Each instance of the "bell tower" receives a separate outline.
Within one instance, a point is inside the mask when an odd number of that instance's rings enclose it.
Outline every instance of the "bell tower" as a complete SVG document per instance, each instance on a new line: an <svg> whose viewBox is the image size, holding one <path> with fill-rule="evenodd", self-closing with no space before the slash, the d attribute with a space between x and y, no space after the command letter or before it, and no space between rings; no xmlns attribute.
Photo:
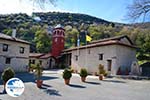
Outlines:
<svg viewBox="0 0 150 100"><path fill-rule="evenodd" d="M52 56L56 57L60 55L62 50L64 50L65 35L65 32L64 34L65 30L60 24L56 26L53 31L52 36Z"/></svg>

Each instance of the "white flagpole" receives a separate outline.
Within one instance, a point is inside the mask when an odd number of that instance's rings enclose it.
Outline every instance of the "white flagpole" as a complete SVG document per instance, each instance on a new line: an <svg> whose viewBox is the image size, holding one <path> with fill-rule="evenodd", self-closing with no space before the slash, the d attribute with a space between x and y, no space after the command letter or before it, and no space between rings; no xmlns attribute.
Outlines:
<svg viewBox="0 0 150 100"><path fill-rule="evenodd" d="M85 35L86 45L86 46L85 50L86 48L85 52L86 50L85 57L85 67L89 68L87 66L87 41L86 37L87 35L87 31Z"/></svg>

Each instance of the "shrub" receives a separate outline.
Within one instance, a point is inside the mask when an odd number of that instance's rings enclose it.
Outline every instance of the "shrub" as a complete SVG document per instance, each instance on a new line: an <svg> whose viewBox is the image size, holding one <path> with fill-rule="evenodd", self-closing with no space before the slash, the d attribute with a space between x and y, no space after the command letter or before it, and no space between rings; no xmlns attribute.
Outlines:
<svg viewBox="0 0 150 100"><path fill-rule="evenodd" d="M99 64L99 74L107 75L106 71L104 70L104 66L101 64Z"/></svg>
<svg viewBox="0 0 150 100"><path fill-rule="evenodd" d="M65 69L63 73L63 78L66 79L70 79L72 77L72 73L70 69Z"/></svg>
<svg viewBox="0 0 150 100"><path fill-rule="evenodd" d="M34 68L35 72L34 73L37 79L41 79L40 78L42 75L43 70L41 66L39 65L41 64L36 64L36 66Z"/></svg>
<svg viewBox="0 0 150 100"><path fill-rule="evenodd" d="M4 82L8 82L7 81L15 76L15 74L14 70L10 67L9 67L7 68L6 68L2 74L1 78Z"/></svg>
<svg viewBox="0 0 150 100"><path fill-rule="evenodd" d="M80 76L83 77L87 77L88 73L86 69L85 68L81 68L80 72Z"/></svg>

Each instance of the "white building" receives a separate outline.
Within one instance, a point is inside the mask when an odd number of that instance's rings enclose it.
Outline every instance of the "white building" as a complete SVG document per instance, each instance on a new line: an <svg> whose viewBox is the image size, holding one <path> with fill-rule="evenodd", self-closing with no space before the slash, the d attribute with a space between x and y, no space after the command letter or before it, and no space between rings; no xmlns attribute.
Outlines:
<svg viewBox="0 0 150 100"><path fill-rule="evenodd" d="M30 49L29 42L13 37L0 33L0 71L2 71L7 67L12 67L14 70L19 72L26 71L26 66L27 66L29 62L28 58L29 60L29 51Z"/></svg>
<svg viewBox="0 0 150 100"><path fill-rule="evenodd" d="M104 39L97 41L93 41L87 45L63 50L63 54L65 58L65 62L66 64L71 66L73 69L78 71L83 67L87 69L89 73L94 73L98 72L98 68L99 64L105 65L104 66L105 70L113 75L116 75L119 68L119 66L123 74L126 70L130 71L131 69L131 65L133 61L136 61L136 48L131 41L127 36L118 36L112 38Z"/></svg>
<svg viewBox="0 0 150 100"><path fill-rule="evenodd" d="M35 64L35 65L39 63L42 67L44 69L53 69L55 66L55 59L51 54L51 53L44 54L40 53L30 53L29 56L30 59L29 60L30 64Z"/></svg>

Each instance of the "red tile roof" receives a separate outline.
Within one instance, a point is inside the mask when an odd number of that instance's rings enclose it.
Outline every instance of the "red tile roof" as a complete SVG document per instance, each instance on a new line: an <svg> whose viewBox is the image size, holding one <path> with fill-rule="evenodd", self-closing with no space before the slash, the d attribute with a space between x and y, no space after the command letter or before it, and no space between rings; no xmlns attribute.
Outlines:
<svg viewBox="0 0 150 100"><path fill-rule="evenodd" d="M39 58L44 59L51 57L52 57L51 53L48 53L44 55Z"/></svg>
<svg viewBox="0 0 150 100"><path fill-rule="evenodd" d="M132 45L134 43L131 42L131 45L127 44L124 43L120 41L120 38L127 37L125 38L129 39L129 43L131 40L126 36L119 36L121 37L118 36L116 37L105 39L100 40L91 42L90 44L84 46L76 47L71 48L63 50L63 52L66 52L74 50L81 49L89 48L102 46L111 45L122 45L127 47L136 48L136 46Z"/></svg>
<svg viewBox="0 0 150 100"><path fill-rule="evenodd" d="M30 53L29 56L31 58L38 58L44 55L43 53Z"/></svg>

